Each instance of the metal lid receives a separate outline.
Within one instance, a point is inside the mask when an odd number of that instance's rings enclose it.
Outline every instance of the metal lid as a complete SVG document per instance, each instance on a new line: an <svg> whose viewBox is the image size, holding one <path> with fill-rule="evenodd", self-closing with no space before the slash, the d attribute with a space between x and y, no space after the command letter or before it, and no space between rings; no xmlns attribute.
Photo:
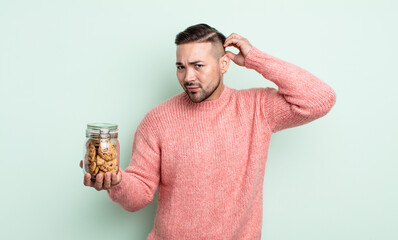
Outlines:
<svg viewBox="0 0 398 240"><path fill-rule="evenodd" d="M117 138L118 136L118 126L117 124L107 123L88 123L87 126L86 133L86 137L101 138Z"/></svg>

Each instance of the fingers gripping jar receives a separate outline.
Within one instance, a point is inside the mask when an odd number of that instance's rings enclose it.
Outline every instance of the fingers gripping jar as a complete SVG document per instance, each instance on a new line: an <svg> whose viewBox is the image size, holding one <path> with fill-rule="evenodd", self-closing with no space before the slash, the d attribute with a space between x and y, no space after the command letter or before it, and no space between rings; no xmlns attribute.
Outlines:
<svg viewBox="0 0 398 240"><path fill-rule="evenodd" d="M86 131L86 138L84 150L84 168L83 166L84 173L91 173L91 179L95 181L96 176L101 173L104 174L107 172L113 173L117 173L119 169L120 151L120 147L118 139L118 127L116 124L104 123L88 123Z"/></svg>

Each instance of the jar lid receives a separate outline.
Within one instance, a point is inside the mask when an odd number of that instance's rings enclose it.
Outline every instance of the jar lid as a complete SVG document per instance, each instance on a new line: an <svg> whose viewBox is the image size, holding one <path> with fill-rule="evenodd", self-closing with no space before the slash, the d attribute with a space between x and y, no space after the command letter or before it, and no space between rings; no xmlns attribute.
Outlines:
<svg viewBox="0 0 398 240"><path fill-rule="evenodd" d="M94 129L103 129L118 130L118 126L117 124L107 123L88 123L87 126L87 128Z"/></svg>
<svg viewBox="0 0 398 240"><path fill-rule="evenodd" d="M88 137L100 137L100 139L103 134L108 134L108 137L112 137L112 138L116 137L117 138L118 129L118 125L117 124L107 123L89 123L87 124L86 135Z"/></svg>

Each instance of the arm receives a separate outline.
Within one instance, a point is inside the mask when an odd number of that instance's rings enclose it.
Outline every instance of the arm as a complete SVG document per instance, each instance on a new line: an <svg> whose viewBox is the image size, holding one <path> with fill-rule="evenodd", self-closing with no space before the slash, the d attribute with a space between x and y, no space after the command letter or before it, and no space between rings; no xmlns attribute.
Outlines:
<svg viewBox="0 0 398 240"><path fill-rule="evenodd" d="M278 86L279 90L272 88L265 88L262 94L262 109L272 132L276 132L280 130L297 126L310 122L327 114L335 103L336 99L336 94L332 88L307 71L295 65L272 56L261 51L254 47L252 47L247 55L245 59L245 68L254 69L267 79L273 82Z"/></svg>
<svg viewBox="0 0 398 240"><path fill-rule="evenodd" d="M307 71L295 65L272 56L263 52L252 46L247 39L233 33L225 40L224 47L232 46L237 48L241 51L237 54L227 51L226 53L231 60L238 65L255 70L261 74L267 79L273 82L278 86L279 90L272 88L267 88L261 89L261 110L268 122L271 131L274 132L304 124L326 115L335 103L336 99L336 94L332 88Z"/></svg>
<svg viewBox="0 0 398 240"><path fill-rule="evenodd" d="M137 128L133 142L130 165L124 170L120 169L122 176L121 182L117 185L107 190L109 196L111 200L119 205L126 210L132 212L140 210L149 204L152 200L159 184L160 176L160 148L156 136L153 132L151 127L147 123L147 115Z"/></svg>

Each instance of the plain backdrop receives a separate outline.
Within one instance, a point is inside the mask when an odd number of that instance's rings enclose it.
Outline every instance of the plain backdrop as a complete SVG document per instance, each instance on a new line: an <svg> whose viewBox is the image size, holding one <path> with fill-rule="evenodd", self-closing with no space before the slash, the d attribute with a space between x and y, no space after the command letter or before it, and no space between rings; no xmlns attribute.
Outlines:
<svg viewBox="0 0 398 240"><path fill-rule="evenodd" d="M264 199L262 239L273 240L303 239L308 240L389 240L398 239L397 225L398 177L397 137L398 133L397 92L397 2L392 0L367 1L341 0L326 1L312 0L239 1L235 0L221 1L115 1L93 0L66 1L46 0L0 0L0 150L1 156L0 239L145 239L152 228L157 206L157 196L146 208L134 213L127 212L111 201L106 192L85 187L79 162L82 158L86 124L90 122L110 122L120 125L121 167L125 168L129 163L134 132L145 114L156 105L182 91L176 77L176 48L174 40L177 33L194 24L206 23L228 36L234 32L248 39L252 45L263 51L307 70L331 86L337 94L336 104L327 115L306 125L281 131L272 136L264 181ZM240 67L232 63L224 78L225 84L236 89L277 86L254 71ZM226 48L236 53L236 49Z"/></svg>

